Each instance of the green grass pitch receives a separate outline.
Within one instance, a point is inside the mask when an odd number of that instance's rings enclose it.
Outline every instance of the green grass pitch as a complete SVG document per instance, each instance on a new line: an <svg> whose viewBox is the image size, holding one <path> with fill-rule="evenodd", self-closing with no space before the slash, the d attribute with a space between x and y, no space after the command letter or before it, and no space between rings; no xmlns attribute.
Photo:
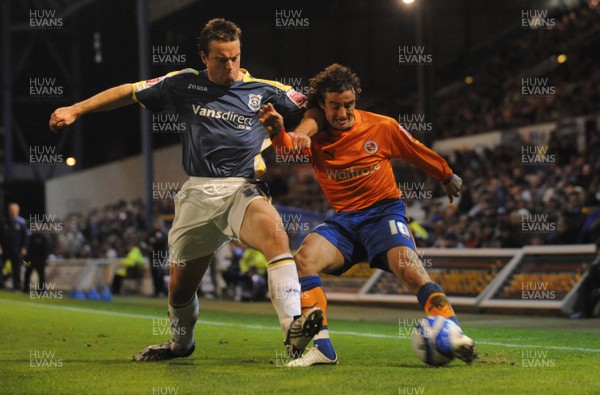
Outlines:
<svg viewBox="0 0 600 395"><path fill-rule="evenodd" d="M196 327L196 352L189 358L155 363L131 362L132 355L146 346L167 341L166 299L118 298L112 302L78 301L65 298L54 300L35 300L24 294L0 291L1 335L0 394L11 394L325 394L596 394L600 393L598 370L600 362L600 323L596 320L573 321L562 318L459 314L463 330L476 340L481 358L469 366L457 360L442 368L428 368L413 355L410 338L411 324L423 314L416 310L331 305L329 310L331 335L340 359L339 365L292 369L284 367L283 334L279 328L274 310L269 303L249 304L201 300L200 320Z"/></svg>

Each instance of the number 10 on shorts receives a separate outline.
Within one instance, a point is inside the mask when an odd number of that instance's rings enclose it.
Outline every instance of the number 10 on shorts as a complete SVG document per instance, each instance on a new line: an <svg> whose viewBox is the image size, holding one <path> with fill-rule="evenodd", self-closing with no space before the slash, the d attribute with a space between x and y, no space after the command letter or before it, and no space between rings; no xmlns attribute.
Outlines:
<svg viewBox="0 0 600 395"><path fill-rule="evenodd" d="M399 233L407 237L410 237L410 232L407 225L404 223L400 221L396 220L390 220L389 223L389 227L392 235L395 235Z"/></svg>

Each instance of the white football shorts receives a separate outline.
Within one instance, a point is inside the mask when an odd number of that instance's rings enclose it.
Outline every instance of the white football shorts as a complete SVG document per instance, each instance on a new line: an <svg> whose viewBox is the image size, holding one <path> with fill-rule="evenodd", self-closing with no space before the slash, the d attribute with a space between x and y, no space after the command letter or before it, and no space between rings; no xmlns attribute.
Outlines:
<svg viewBox="0 0 600 395"><path fill-rule="evenodd" d="M194 259L211 255L217 250L222 243L232 238L239 239L240 229L248 206L254 199L263 199L268 200L267 196L255 185L245 178L215 178L191 177L174 197L175 215L168 239L171 261L176 263L183 263Z"/></svg>

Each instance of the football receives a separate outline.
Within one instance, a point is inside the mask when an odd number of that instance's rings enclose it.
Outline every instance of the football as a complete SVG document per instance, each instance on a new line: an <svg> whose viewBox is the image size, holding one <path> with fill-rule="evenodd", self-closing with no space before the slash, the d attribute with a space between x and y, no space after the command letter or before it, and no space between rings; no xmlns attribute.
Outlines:
<svg viewBox="0 0 600 395"><path fill-rule="evenodd" d="M441 316L429 316L419 321L412 335L412 342L414 351L417 357L423 362L431 366L442 366L447 364L454 359L453 344L454 340L462 337L462 329L452 321Z"/></svg>

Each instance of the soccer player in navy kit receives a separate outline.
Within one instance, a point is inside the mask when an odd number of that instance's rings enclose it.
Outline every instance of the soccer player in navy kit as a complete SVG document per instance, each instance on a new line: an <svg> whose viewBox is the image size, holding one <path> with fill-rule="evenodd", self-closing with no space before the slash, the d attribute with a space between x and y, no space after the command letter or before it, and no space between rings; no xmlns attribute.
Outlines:
<svg viewBox="0 0 600 395"><path fill-rule="evenodd" d="M285 345L290 356L298 357L322 325L322 311L316 307L301 316L300 287L295 265L284 228L277 225L281 219L265 194L253 181L266 170L260 153L271 143L267 133L259 121L259 109L267 103L274 105L287 119L299 121L304 113L306 98L291 88L276 82L256 79L240 66L241 30L232 22L222 19L213 19L206 24L199 38L199 54L207 69L200 72L190 69L173 72L159 78L114 87L72 106L57 109L51 116L50 127L54 133L71 124L80 116L89 112L110 110L137 102L152 111L176 113L187 126L187 132L181 134L183 166L190 178L182 187L175 200L175 218L169 234L170 261L169 308L172 340L143 350L133 357L138 361L153 361L190 356L195 347L193 331L199 312L196 291L214 253L223 242L235 238L262 252L269 261L268 272L270 296L286 336Z"/></svg>

